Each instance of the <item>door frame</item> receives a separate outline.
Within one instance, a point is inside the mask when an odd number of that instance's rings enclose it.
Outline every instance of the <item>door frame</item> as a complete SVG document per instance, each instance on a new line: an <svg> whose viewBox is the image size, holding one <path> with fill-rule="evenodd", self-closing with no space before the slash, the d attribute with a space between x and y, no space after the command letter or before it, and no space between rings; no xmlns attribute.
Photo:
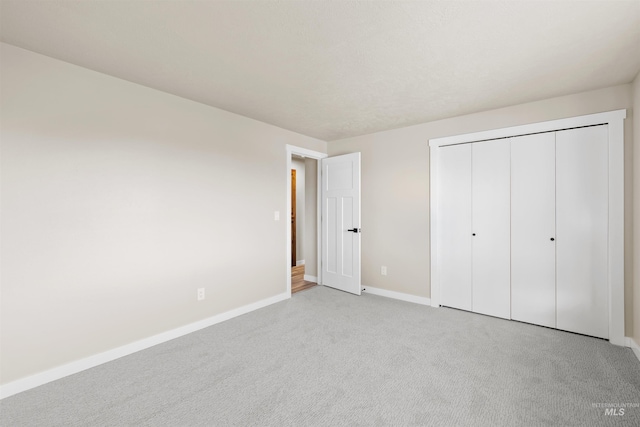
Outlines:
<svg viewBox="0 0 640 427"><path fill-rule="evenodd" d="M284 217L288 218L286 230L286 275L287 297L291 298L291 258L292 254L291 239L290 213L292 208L291 203L291 177L292 155L298 155L313 159L317 161L317 198L316 205L317 251L317 275L318 285L322 285L321 242L321 214L322 210L321 197L321 174L322 170L321 165L321 160L328 157L328 154L315 151L287 144L286 147L286 160L287 166L286 171L287 175L286 198L286 213Z"/></svg>
<svg viewBox="0 0 640 427"><path fill-rule="evenodd" d="M495 139L595 125L608 124L608 207L609 211L608 226L608 282L609 304L609 340L613 345L628 346L625 336L624 271L624 120L626 116L626 109L612 111L491 130L446 137L430 139L430 221L431 303L432 307L439 307L441 299L441 285L439 281L436 239L438 219L438 148L442 146L471 143Z"/></svg>

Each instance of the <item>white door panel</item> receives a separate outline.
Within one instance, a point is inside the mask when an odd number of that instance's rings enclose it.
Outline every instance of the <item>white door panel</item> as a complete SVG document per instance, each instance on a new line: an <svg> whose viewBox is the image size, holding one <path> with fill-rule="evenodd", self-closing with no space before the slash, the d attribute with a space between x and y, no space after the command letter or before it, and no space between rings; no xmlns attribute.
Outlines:
<svg viewBox="0 0 640 427"><path fill-rule="evenodd" d="M357 249L355 246L360 244L360 234L352 232L346 232L343 230L348 230L360 227L360 220L354 217L355 212L355 202L354 197L349 197L347 196L342 198L342 225L343 229L342 238L342 255L341 260L343 260L341 273L344 277L353 278L355 277L356 262L354 262ZM362 289L358 280L357 289ZM355 292L359 294L361 292Z"/></svg>
<svg viewBox="0 0 640 427"><path fill-rule="evenodd" d="M511 138L511 319L556 328L555 227L555 133L538 134Z"/></svg>
<svg viewBox="0 0 640 427"><path fill-rule="evenodd" d="M324 201L325 211L322 217L326 219L326 224L323 231L323 237L326 237L326 242L323 243L325 258L322 263L325 269L325 273L337 274L339 270L338 265L338 246L340 234L337 232L339 215L338 211L339 201L337 197L327 197Z"/></svg>
<svg viewBox="0 0 640 427"><path fill-rule="evenodd" d="M472 144L472 296L472 310L475 312L510 319L510 144L508 138Z"/></svg>
<svg viewBox="0 0 640 427"><path fill-rule="evenodd" d="M322 202L323 206L322 225L322 264L323 272L322 276L323 284L334 288L359 295L361 294L361 272L360 217L360 153L353 153L345 155L322 159Z"/></svg>
<svg viewBox="0 0 640 427"><path fill-rule="evenodd" d="M471 243L471 144L439 148L438 209L438 232L437 238L438 261L440 265L441 305L467 310L472 310L472 300L471 266L472 260Z"/></svg>
<svg viewBox="0 0 640 427"><path fill-rule="evenodd" d="M590 127L556 132L557 228L557 328L608 339L608 268L607 264L608 226L608 141L607 126Z"/></svg>

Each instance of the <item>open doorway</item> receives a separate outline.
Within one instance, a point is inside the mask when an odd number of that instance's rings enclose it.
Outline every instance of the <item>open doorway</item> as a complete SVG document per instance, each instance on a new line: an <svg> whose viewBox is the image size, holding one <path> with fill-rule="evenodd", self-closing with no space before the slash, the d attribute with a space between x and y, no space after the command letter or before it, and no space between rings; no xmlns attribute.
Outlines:
<svg viewBox="0 0 640 427"><path fill-rule="evenodd" d="M291 224L291 294L311 288L317 284L316 241L316 223L315 218L317 197L316 193L317 189L317 160L293 153L291 160L291 208L290 212Z"/></svg>
<svg viewBox="0 0 640 427"><path fill-rule="evenodd" d="M290 224L287 228L287 289L290 294L321 284L320 254L320 179L319 160L327 156L326 154L288 145L287 150L287 211L290 216Z"/></svg>

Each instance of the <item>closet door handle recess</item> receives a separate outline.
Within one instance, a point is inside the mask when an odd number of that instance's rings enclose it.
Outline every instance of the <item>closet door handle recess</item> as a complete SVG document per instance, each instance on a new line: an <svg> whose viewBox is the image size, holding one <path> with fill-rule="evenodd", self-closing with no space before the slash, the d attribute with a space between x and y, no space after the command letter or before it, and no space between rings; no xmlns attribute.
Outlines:
<svg viewBox="0 0 640 427"><path fill-rule="evenodd" d="M555 238L551 237L553 238L550 238L550 241L555 241Z"/></svg>

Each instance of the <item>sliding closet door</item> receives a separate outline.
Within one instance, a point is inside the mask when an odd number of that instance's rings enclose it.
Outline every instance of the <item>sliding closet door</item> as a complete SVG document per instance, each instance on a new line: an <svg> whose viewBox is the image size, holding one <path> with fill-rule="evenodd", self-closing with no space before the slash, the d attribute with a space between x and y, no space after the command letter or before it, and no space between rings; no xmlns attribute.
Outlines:
<svg viewBox="0 0 640 427"><path fill-rule="evenodd" d="M510 319L510 145L509 138L472 144L472 253L473 257L472 268L472 310L475 312Z"/></svg>
<svg viewBox="0 0 640 427"><path fill-rule="evenodd" d="M441 288L441 305L467 310L471 310L471 170L471 144L446 147L439 148L438 180L439 184L437 251Z"/></svg>
<svg viewBox="0 0 640 427"><path fill-rule="evenodd" d="M556 327L555 226L555 132L511 138L511 315L512 319L550 327Z"/></svg>
<svg viewBox="0 0 640 427"><path fill-rule="evenodd" d="M557 226L557 328L608 339L608 270L607 266L608 224L608 141L607 126L596 126L556 132Z"/></svg>

